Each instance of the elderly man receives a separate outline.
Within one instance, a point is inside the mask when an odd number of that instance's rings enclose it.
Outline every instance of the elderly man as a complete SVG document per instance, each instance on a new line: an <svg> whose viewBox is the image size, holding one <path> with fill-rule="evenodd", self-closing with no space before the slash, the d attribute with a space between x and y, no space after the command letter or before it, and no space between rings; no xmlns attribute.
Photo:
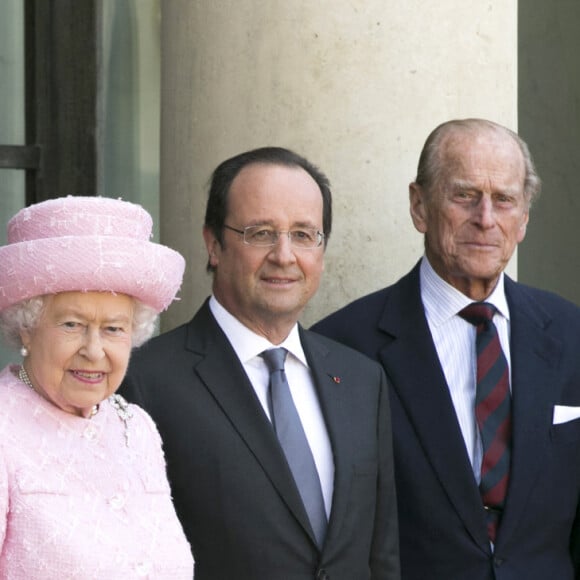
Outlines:
<svg viewBox="0 0 580 580"><path fill-rule="evenodd" d="M396 284L354 302L316 325L313 329L353 347L382 363L392 384L391 396L400 527L401 572L403 580L570 580L580 577L578 506L580 495L580 314L579 308L552 294L518 284L503 273L518 243L524 239L532 201L541 187L526 145L514 132L486 120L470 119L447 122L432 131L420 156L417 179L410 186L410 209L414 227L425 236L425 254L417 266Z"/></svg>
<svg viewBox="0 0 580 580"><path fill-rule="evenodd" d="M189 323L158 337L133 354L124 394L150 411L163 438L175 507L195 554L195 580L395 580L399 578L398 542L389 403L384 373L379 364L346 347L303 329L296 321L317 289L323 270L324 250L331 228L331 195L327 178L307 160L284 148L262 148L233 157L219 165L212 177L203 233L208 254L208 269L213 272L213 293Z"/></svg>

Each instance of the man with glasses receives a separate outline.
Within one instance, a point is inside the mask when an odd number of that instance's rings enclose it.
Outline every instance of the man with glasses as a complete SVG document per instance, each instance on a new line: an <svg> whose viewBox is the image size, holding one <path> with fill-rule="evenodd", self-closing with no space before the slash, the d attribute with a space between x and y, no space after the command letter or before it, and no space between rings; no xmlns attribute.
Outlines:
<svg viewBox="0 0 580 580"><path fill-rule="evenodd" d="M395 580L399 578L397 520L391 445L389 406L385 377L381 367L353 350L301 328L297 319L318 288L324 265L324 253L331 229L331 194L328 179L306 159L286 149L269 147L243 153L220 164L212 175L203 233L213 280L212 294L190 322L151 341L133 355L123 393L150 411L162 435L176 510L193 549L196 580Z"/></svg>

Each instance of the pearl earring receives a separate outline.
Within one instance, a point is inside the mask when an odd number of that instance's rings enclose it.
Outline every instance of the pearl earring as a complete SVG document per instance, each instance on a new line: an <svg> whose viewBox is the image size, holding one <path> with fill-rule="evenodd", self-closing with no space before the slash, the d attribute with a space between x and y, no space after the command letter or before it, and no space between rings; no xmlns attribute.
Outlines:
<svg viewBox="0 0 580 580"><path fill-rule="evenodd" d="M27 347L23 345L20 349L20 355L24 358L28 356L29 352L29 351Z"/></svg>

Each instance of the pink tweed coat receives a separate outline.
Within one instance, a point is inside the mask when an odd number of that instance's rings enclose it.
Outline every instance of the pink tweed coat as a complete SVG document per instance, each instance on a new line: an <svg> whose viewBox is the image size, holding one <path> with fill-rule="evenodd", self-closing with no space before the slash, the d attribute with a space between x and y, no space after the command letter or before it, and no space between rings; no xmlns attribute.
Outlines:
<svg viewBox="0 0 580 580"><path fill-rule="evenodd" d="M12 580L94 579L103 580L155 579L188 580L193 577L193 563L190 549L172 505L160 438L151 418L139 407L131 405L132 417L125 422L108 400L101 403L98 413L91 419L81 418L64 412L42 398L16 378L8 366L0 374L0 578Z"/></svg>

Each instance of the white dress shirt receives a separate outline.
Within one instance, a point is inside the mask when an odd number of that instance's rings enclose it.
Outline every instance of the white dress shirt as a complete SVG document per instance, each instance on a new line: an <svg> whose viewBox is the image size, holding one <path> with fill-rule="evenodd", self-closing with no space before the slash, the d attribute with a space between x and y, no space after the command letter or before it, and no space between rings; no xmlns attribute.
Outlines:
<svg viewBox="0 0 580 580"><path fill-rule="evenodd" d="M289 351L284 366L291 393L313 455L320 479L327 517L330 516L333 491L334 467L332 448L313 380L300 340L297 323L293 328L287 338L280 345L273 345L265 338L253 332L227 311L212 294L209 304L210 310L231 344L246 372L267 417L270 419L268 404L269 372L265 362L259 355L266 349L284 347Z"/></svg>
<svg viewBox="0 0 580 580"><path fill-rule="evenodd" d="M482 445L475 417L476 372L477 360L475 348L476 327L459 316L458 312L474 301L440 278L424 255L420 269L421 296L427 320L442 369L444 373L476 480L479 485L482 456ZM510 389L511 387L511 363L509 345L509 311L504 290L504 276L502 272L493 293L484 301L494 305L498 310L494 316L493 321L497 328L500 342L510 370Z"/></svg>

